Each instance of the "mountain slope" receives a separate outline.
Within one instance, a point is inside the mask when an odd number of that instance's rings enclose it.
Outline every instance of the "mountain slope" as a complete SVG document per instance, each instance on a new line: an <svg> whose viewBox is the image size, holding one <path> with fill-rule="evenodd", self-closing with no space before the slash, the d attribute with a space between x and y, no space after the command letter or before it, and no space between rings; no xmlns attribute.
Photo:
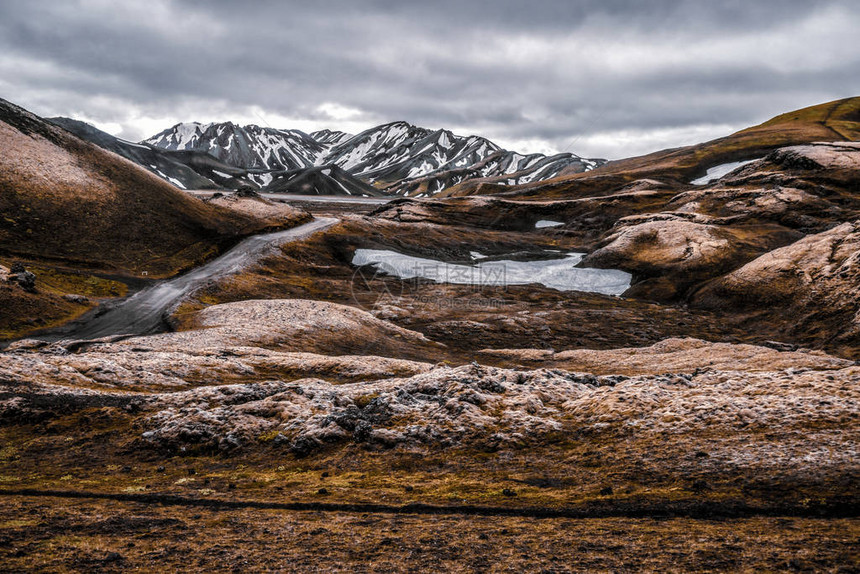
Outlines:
<svg viewBox="0 0 860 574"><path fill-rule="evenodd" d="M510 187L506 187L483 181L469 181L447 190L444 195L460 196L503 193L507 196L526 198L569 198L610 192L636 180L651 179L664 182L685 184L704 175L710 168L731 162L758 159L781 147L821 141L840 141L860 139L860 96L826 103L779 115L759 125L748 128L727 136L696 145L665 150L637 157L609 162L587 173L569 175L545 181Z"/></svg>
<svg viewBox="0 0 860 574"><path fill-rule="evenodd" d="M318 158L328 147L305 133L297 130L280 130L252 125L241 127L229 122L217 124L202 124L194 122L178 124L142 142L168 150L204 152L227 164L240 168L290 171L313 166ZM267 185L271 180L270 174L249 174L251 180L262 186Z"/></svg>
<svg viewBox="0 0 860 574"><path fill-rule="evenodd" d="M432 195L451 185L473 178L501 177L514 183L523 183L555 176L566 170L572 172L590 169L600 164L600 160L586 160L572 154L560 154L548 158L541 154L524 155L504 150L489 140L476 136L460 137L447 130L428 130L400 121L369 129L335 146L324 155L323 162L337 165L358 177L365 179L390 192L403 195Z"/></svg>
<svg viewBox="0 0 860 574"><path fill-rule="evenodd" d="M80 139L68 132L4 100L0 100L0 208L4 216L0 226L0 252L7 256L52 260L137 274L146 271L151 275L171 274L191 264L215 250L224 239L252 230L258 225L254 219L209 206L188 196L135 164Z"/></svg>
<svg viewBox="0 0 860 574"><path fill-rule="evenodd" d="M231 123L213 124L185 123L176 125L146 140L142 144L173 150L205 152L228 164L241 168L280 170L288 172L307 167L333 165L389 193L420 196L433 195L452 185L475 178L494 178L507 184L520 184L588 170L602 164L603 160L590 160L566 153L548 157L541 154L524 155L505 150L488 140L476 136L460 137L447 130L429 130L400 121L374 127L354 136L337 131L321 130L308 135L296 130L278 130L253 126L240 127ZM249 174L248 178L264 189L273 180L274 173Z"/></svg>
<svg viewBox="0 0 860 574"><path fill-rule="evenodd" d="M270 193L284 193L304 195L322 195L335 196L342 195L362 197L385 197L386 195L368 184L352 176L334 164L308 168L276 173L274 179L264 190Z"/></svg>
<svg viewBox="0 0 860 574"><path fill-rule="evenodd" d="M309 134L313 139L322 144L328 146L332 146L337 145L346 141L353 137L353 135L336 130L322 129Z"/></svg>
<svg viewBox="0 0 860 574"><path fill-rule="evenodd" d="M261 188L260 182L265 182L264 191L276 193L293 193L309 195L332 195L385 196L381 192L334 166L313 166L288 170L284 169L252 168L237 167L220 161L207 152L192 150L167 150L148 143L139 144L122 140L99 130L89 124L72 119L59 117L48 120L80 137L136 163L181 189L238 189L242 187ZM350 135L331 132L327 137L334 141Z"/></svg>
<svg viewBox="0 0 860 574"><path fill-rule="evenodd" d="M247 179L248 170L234 167L219 161L209 154L196 151L171 151L147 144L138 144L117 138L84 122L64 117L54 117L47 120L83 139L115 153L138 164L182 189L232 189L252 183Z"/></svg>

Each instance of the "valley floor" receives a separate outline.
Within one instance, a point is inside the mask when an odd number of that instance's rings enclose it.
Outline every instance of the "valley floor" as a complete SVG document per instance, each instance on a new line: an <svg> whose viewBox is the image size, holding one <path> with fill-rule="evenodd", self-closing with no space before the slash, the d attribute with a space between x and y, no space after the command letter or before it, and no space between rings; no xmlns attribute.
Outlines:
<svg viewBox="0 0 860 574"><path fill-rule="evenodd" d="M465 262L472 252L530 257L582 249L577 236L552 231L518 232L351 215L338 205L339 223L321 233L282 246L252 266L199 288L169 316L175 332L97 341L18 341L3 353L0 367L0 562L7 571L229 570L234 571L666 571L857 570L860 369L852 358L804 348L800 341L773 341L773 326L740 314L531 286L476 288L358 274L351 261L356 248L393 249L419 257Z"/></svg>

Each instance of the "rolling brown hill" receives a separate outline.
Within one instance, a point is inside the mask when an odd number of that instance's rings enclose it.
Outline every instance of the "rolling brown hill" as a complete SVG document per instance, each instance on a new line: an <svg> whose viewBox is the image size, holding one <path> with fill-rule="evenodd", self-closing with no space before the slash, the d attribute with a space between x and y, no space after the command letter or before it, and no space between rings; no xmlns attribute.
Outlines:
<svg viewBox="0 0 860 574"><path fill-rule="evenodd" d="M558 199L590 196L613 192L625 184L642 179L654 179L670 183L686 183L695 178L704 175L709 168L723 163L760 158L777 148L820 141L844 141L860 139L860 96L817 105L779 115L757 126L748 128L727 136L696 145L664 150L642 156L610 162L591 171L561 177L532 184L506 186L488 181L474 180L452 187L442 194L446 196L487 195L501 195L520 198Z"/></svg>
<svg viewBox="0 0 860 574"><path fill-rule="evenodd" d="M249 232L259 225L255 219L206 204L188 196L136 165L79 138L4 100L0 102L0 256L59 262L72 265L137 275L145 272L150 276L169 275L193 264L236 236Z"/></svg>
<svg viewBox="0 0 860 574"><path fill-rule="evenodd" d="M134 163L84 140L0 98L0 340L14 338L74 318L92 308L95 300L125 295L129 278L145 276L152 278L168 276L203 262L244 235L272 226L289 225L289 221L277 221L204 202L187 195ZM35 275L36 289L25 289L15 282L3 280L16 262Z"/></svg>

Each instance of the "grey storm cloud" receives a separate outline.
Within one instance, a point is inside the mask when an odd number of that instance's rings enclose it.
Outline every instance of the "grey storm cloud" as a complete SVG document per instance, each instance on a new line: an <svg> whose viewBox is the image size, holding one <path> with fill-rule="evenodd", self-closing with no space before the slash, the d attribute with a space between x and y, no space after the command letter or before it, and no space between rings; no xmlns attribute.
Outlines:
<svg viewBox="0 0 860 574"><path fill-rule="evenodd" d="M563 150L591 156L620 157L714 138L788 110L860 93L860 46L855 37L860 25L860 8L856 1L627 1L617 0L467 1L271 1L151 0L137 3L107 0L0 2L0 95L44 115L64 115L86 119L129 139L141 139L176 122L228 120L310 129L328 127L352 131L399 119L425 126L479 134L521 151Z"/></svg>

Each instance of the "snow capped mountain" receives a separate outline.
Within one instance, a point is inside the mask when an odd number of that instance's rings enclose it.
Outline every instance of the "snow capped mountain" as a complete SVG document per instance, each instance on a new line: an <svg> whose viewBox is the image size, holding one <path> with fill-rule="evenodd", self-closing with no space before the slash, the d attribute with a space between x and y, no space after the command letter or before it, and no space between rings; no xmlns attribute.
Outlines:
<svg viewBox="0 0 860 574"><path fill-rule="evenodd" d="M169 150L180 150L204 152L225 163L238 167L250 169L289 170L311 167L328 146L299 130L281 130L253 125L242 127L229 122L216 124L202 124L193 122L178 124L142 142ZM263 187L272 180L268 174L256 174L249 177Z"/></svg>
<svg viewBox="0 0 860 574"><path fill-rule="evenodd" d="M102 131L87 123L63 117L55 117L47 120L82 138L119 155L141 166L181 189L236 189L244 185L254 186L254 182L248 178L248 170L227 164L206 153L190 150L169 150L147 144L140 144L122 140Z"/></svg>
<svg viewBox="0 0 860 574"><path fill-rule="evenodd" d="M527 183L555 177L561 174L587 171L602 164L603 160L586 159L567 153L547 157L541 154L521 154L505 150L485 138L475 136L459 137L447 129L431 130L398 121L372 128L353 136L340 131L322 130L309 134L296 130L282 130L251 125L243 127L227 122L217 124L181 123L150 138L142 143L170 150L184 150L208 153L224 163L243 168L287 172L317 166L336 166L351 175L391 194L423 196L435 194L462 181L479 178L507 184ZM247 177L263 189L273 183L274 173L250 173ZM281 173L278 177L282 186L284 179Z"/></svg>
<svg viewBox="0 0 860 574"><path fill-rule="evenodd" d="M319 131L311 132L310 136L318 142L324 145L331 146L337 145L353 137L353 135L341 131L324 129Z"/></svg>
<svg viewBox="0 0 860 574"><path fill-rule="evenodd" d="M443 169L473 165L500 148L487 140L477 137L461 138L446 130L432 131L403 122L395 122L367 130L332 148L325 156L325 163L334 163L357 176L374 182L393 183L425 176Z"/></svg>
<svg viewBox="0 0 860 574"><path fill-rule="evenodd" d="M261 188L274 192L321 195L386 196L373 187L335 166L303 166L295 169L244 167L229 164L198 148L210 149L204 137L213 125L203 126L199 124L181 124L156 136L166 145L178 149L167 149L152 144L128 142L104 132L87 123L57 116L49 121L82 138L134 162L181 189L193 190L197 189L234 190L244 187ZM262 156L274 163L278 147L277 134L269 134L272 152L264 156L249 154L243 159L248 163L258 162ZM231 150L235 142L243 142L241 134L230 142ZM332 140L351 136L333 133ZM254 134L257 128L245 128L245 133ZM214 130L224 138L226 130ZM298 132L300 140L309 137ZM261 144L255 141L258 150Z"/></svg>
<svg viewBox="0 0 860 574"><path fill-rule="evenodd" d="M567 153L548 157L542 154L523 155L505 150L485 138L475 136L461 137L443 129L432 131L403 122L394 122L367 130L331 148L321 161L340 166L357 177L376 183L378 187L392 193L406 195L433 195L448 187L468 179L481 178L503 178L502 182L510 184L526 183L555 177L563 172L570 173L586 171L600 165L604 161L586 159Z"/></svg>

